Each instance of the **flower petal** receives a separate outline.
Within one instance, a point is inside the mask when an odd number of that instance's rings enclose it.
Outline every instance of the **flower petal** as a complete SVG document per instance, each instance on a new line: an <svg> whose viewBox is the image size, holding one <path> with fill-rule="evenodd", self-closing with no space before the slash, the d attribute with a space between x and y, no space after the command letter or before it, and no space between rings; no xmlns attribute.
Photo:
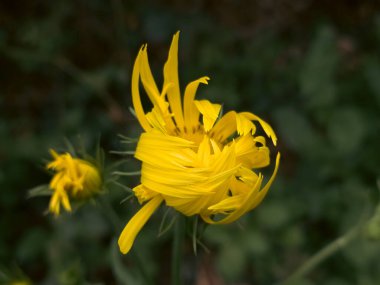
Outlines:
<svg viewBox="0 0 380 285"><path fill-rule="evenodd" d="M244 113L237 113L236 116L237 131L239 135L245 135L250 133L254 134L256 129L254 123L245 116Z"/></svg>
<svg viewBox="0 0 380 285"><path fill-rule="evenodd" d="M137 119L139 120L140 124L146 132L152 129L146 117L145 118L145 113L142 106L139 89L139 82L140 72L141 60L142 54L145 48L143 45L138 54L133 68L131 86L132 96L132 100Z"/></svg>
<svg viewBox="0 0 380 285"><path fill-rule="evenodd" d="M203 123L205 131L208 132L213 126L215 122L219 115L221 109L221 105L219 104L212 104L210 101L206 100L195 100L194 102L196 106L199 111L203 116Z"/></svg>
<svg viewBox="0 0 380 285"><path fill-rule="evenodd" d="M174 119L178 127L182 129L184 126L184 122L182 108L181 100L179 83L178 74L178 47L179 31L173 37L167 61L164 67L164 86L168 84L172 84L171 88L168 88L167 95L171 110L174 115Z"/></svg>
<svg viewBox="0 0 380 285"><path fill-rule="evenodd" d="M236 210L221 220L215 221L211 219L210 215L202 215L202 217L207 223L214 224L225 224L230 223L235 221L239 218L245 213L253 209L258 205L259 205L266 195L277 173L280 159L280 153L278 153L276 159L276 165L273 173L271 177L265 186L260 190L260 186L263 178L261 174L259 174L259 178L251 189L250 193L246 197L241 207Z"/></svg>
<svg viewBox="0 0 380 285"><path fill-rule="evenodd" d="M222 117L215 125L210 132L210 136L214 138L218 141L221 142L225 141L226 139L236 132L236 113L235 111L231 111L222 116Z"/></svg>
<svg viewBox="0 0 380 285"><path fill-rule="evenodd" d="M277 138L275 133L270 125L257 116L249 112L243 112L239 114L246 116L249 120L251 120L258 121L264 130L267 135L267 136L271 138L274 145L275 147L277 143Z"/></svg>
<svg viewBox="0 0 380 285"><path fill-rule="evenodd" d="M119 238L118 242L120 250L123 254L127 254L131 248L137 235L150 217L159 206L164 199L160 196L156 196L148 202L135 214L127 224L123 230Z"/></svg>
<svg viewBox="0 0 380 285"><path fill-rule="evenodd" d="M194 100L199 84L202 83L207 85L208 83L209 77L205 76L205 77L200 78L188 84L185 90L184 99L184 104L183 108L184 110L184 114L185 126L190 130L194 129L198 126L199 122L199 112L194 103Z"/></svg>

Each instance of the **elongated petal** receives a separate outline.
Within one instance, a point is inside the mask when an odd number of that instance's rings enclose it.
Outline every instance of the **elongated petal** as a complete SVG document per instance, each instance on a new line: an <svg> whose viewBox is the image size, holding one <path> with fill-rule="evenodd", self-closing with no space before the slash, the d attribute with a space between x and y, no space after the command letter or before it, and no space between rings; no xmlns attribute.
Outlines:
<svg viewBox="0 0 380 285"><path fill-rule="evenodd" d="M268 137L269 136L272 140L273 143L276 147L277 141L277 137L271 126L267 123L257 116L249 112L243 112L239 114L241 114L247 117L248 119L258 121L264 130Z"/></svg>
<svg viewBox="0 0 380 285"><path fill-rule="evenodd" d="M61 195L61 202L66 211L72 212L71 211L71 207L67 193L64 191L62 191L60 195Z"/></svg>
<svg viewBox="0 0 380 285"><path fill-rule="evenodd" d="M210 210L216 213L219 212L225 212L229 211L234 210L240 207L243 201L243 197L242 195L238 195L238 196L229 197L216 204L209 207L208 210Z"/></svg>
<svg viewBox="0 0 380 285"><path fill-rule="evenodd" d="M214 126L210 132L210 136L212 136L216 140L222 142L226 140L229 137L235 132L236 132L236 125L237 127L236 120L236 113L235 111L231 111L222 116L222 117Z"/></svg>
<svg viewBox="0 0 380 285"><path fill-rule="evenodd" d="M260 190L259 194L256 198L251 200L248 206L248 210L251 210L258 206L262 201L266 195L275 178L276 177L280 161L280 153L278 153L276 157L276 162L274 171L271 177L265 186Z"/></svg>
<svg viewBox="0 0 380 285"><path fill-rule="evenodd" d="M255 145L258 143L265 145L265 140L258 139L258 142L255 137L254 137L249 134L237 138L236 143L236 152L237 160L244 165L249 168L259 168L267 166L270 162L269 153L269 149L265 146L261 146L259 147Z"/></svg>
<svg viewBox="0 0 380 285"><path fill-rule="evenodd" d="M136 116L144 130L147 131L151 130L151 127L146 117L145 118L145 113L142 106L139 89L139 83L141 59L142 54L145 47L144 45L140 50L135 61L134 68L133 68L131 85L132 91L132 100Z"/></svg>
<svg viewBox="0 0 380 285"><path fill-rule="evenodd" d="M199 112L194 103L194 100L199 84L202 83L207 85L208 83L209 77L203 77L188 84L185 90L184 99L184 107L183 105L184 113L185 126L189 129L189 131L194 128L196 128L199 122Z"/></svg>
<svg viewBox="0 0 380 285"><path fill-rule="evenodd" d="M231 213L221 220L217 221L212 220L209 215L202 215L202 217L207 223L214 224L225 224L230 223L235 221L239 218L245 213L253 209L258 205L259 205L266 195L277 173L280 159L280 153L278 153L276 159L276 165L273 173L271 177L265 186L259 191L261 183L263 178L261 174L259 176L256 183L252 188L251 192L246 197L244 202L241 207Z"/></svg>
<svg viewBox="0 0 380 285"><path fill-rule="evenodd" d="M55 215L55 216L59 215L60 211L60 199L59 193L55 192L52 196L50 200L49 207L49 211Z"/></svg>
<svg viewBox="0 0 380 285"><path fill-rule="evenodd" d="M161 111L159 110L158 106L155 106L152 110L152 111L147 114L146 113L146 117L151 126L155 129L165 134L167 133L167 129L165 128L166 124L166 123Z"/></svg>
<svg viewBox="0 0 380 285"><path fill-rule="evenodd" d="M167 61L164 67L164 86L167 84L172 84L171 88L168 89L167 95L171 110L174 115L174 119L178 127L182 129L184 125L184 121L183 116L181 99L178 75L178 47L179 31L173 37Z"/></svg>
<svg viewBox="0 0 380 285"><path fill-rule="evenodd" d="M159 206L164 199L160 196L156 196L141 208L132 218L127 224L123 230L119 238L118 242L120 250L123 254L128 253L132 246L137 235L150 217Z"/></svg>
<svg viewBox="0 0 380 285"><path fill-rule="evenodd" d="M211 224L227 224L233 222L243 215L246 211L246 203L247 205L249 199L252 198L259 191L263 177L260 173L258 180L257 178L256 184L252 187L250 192L244 199L244 201L240 207L231 213L221 220L215 221L211 218L209 213L203 214L201 216L204 221Z"/></svg>
<svg viewBox="0 0 380 285"><path fill-rule="evenodd" d="M151 101L154 105L158 105L157 99L160 97L160 93L158 89L150 68L148 58L147 50L147 46L141 51L140 68L140 72L141 80L147 92L147 94Z"/></svg>
<svg viewBox="0 0 380 285"><path fill-rule="evenodd" d="M160 94L157 87L149 66L147 51L147 48L142 50L140 64L140 76L145 90L149 98L153 105L153 110L146 116L149 122L153 128L158 128L162 131L166 133L166 130L174 130L175 126L171 116L170 116L168 108L169 106L165 99L165 95L169 89L174 84L167 84L163 86L162 94ZM152 112L154 112L154 118L152 118Z"/></svg>
<svg viewBox="0 0 380 285"><path fill-rule="evenodd" d="M237 131L239 135L246 135L250 133L254 133L256 129L256 128L252 121L247 118L244 114L245 113L237 113L236 116Z"/></svg>
<svg viewBox="0 0 380 285"><path fill-rule="evenodd" d="M210 101L206 100L195 100L194 102L199 112L202 114L203 118L203 122L204 128L206 132L210 130L213 126L216 120L217 119L221 109L221 105L219 104L212 104Z"/></svg>

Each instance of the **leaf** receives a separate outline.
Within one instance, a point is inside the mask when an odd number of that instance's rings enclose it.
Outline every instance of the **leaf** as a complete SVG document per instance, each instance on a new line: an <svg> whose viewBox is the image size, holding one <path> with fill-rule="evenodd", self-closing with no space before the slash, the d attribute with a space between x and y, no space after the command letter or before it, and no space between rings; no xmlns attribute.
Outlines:
<svg viewBox="0 0 380 285"><path fill-rule="evenodd" d="M28 193L27 198L30 198L40 196L50 196L52 195L52 191L49 187L49 185L45 184L47 185L43 185L37 186L33 188L28 190Z"/></svg>
<svg viewBox="0 0 380 285"><path fill-rule="evenodd" d="M303 68L300 73L299 82L302 96L304 97L306 105L311 108L318 107L325 107L333 104L336 98L336 88L334 80L335 71L337 70L339 60L337 50L335 46L335 36L332 30L328 27L323 27L318 32L317 36L313 42L310 50L306 56L305 62Z"/></svg>
<svg viewBox="0 0 380 285"><path fill-rule="evenodd" d="M337 152L343 154L347 154L356 150L361 146L367 133L366 121L364 117L358 109L352 108L342 108L335 111L330 120L330 123L328 127L328 136L333 146Z"/></svg>
<svg viewBox="0 0 380 285"><path fill-rule="evenodd" d="M291 149L297 152L302 153L309 154L309 155L313 154L315 149L318 149L321 143L321 139L316 132L308 119L298 110L292 107L286 107L278 109L275 113L274 116L276 122L277 128L285 144Z"/></svg>

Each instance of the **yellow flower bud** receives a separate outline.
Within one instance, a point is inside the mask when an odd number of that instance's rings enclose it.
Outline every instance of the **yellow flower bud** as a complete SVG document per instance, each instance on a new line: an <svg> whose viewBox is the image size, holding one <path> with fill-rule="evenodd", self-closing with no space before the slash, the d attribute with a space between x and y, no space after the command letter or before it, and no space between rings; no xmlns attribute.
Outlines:
<svg viewBox="0 0 380 285"><path fill-rule="evenodd" d="M47 164L46 168L56 171L49 185L50 188L53 192L49 206L49 211L55 215L60 215L61 204L65 210L70 212L71 208L70 199L79 200L88 198L100 191L102 182L99 170L96 166L87 161L73 157L68 153L59 155L53 150L49 150L54 160Z"/></svg>

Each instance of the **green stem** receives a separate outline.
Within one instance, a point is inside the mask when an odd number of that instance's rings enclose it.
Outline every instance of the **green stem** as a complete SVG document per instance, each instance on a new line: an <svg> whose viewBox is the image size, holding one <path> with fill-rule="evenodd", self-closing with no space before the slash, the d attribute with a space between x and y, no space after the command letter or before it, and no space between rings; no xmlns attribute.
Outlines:
<svg viewBox="0 0 380 285"><path fill-rule="evenodd" d="M172 276L171 277L171 284L174 285L178 285L182 284L181 279L181 265L182 247L184 239L185 233L185 218L181 215L179 215L175 223L172 251L171 272Z"/></svg>
<svg viewBox="0 0 380 285"><path fill-rule="evenodd" d="M119 217L114 210L109 200L105 197L100 197L99 202L100 200L100 204L104 213L112 224L116 233L120 233L120 232L122 228L122 222Z"/></svg>
<svg viewBox="0 0 380 285"><path fill-rule="evenodd" d="M356 226L348 232L335 240L319 251L309 259L299 268L283 282L280 284L286 285L290 285L301 278L306 275L326 259L331 256L338 251L343 248L358 236L362 227L362 223L358 223L360 224Z"/></svg>

